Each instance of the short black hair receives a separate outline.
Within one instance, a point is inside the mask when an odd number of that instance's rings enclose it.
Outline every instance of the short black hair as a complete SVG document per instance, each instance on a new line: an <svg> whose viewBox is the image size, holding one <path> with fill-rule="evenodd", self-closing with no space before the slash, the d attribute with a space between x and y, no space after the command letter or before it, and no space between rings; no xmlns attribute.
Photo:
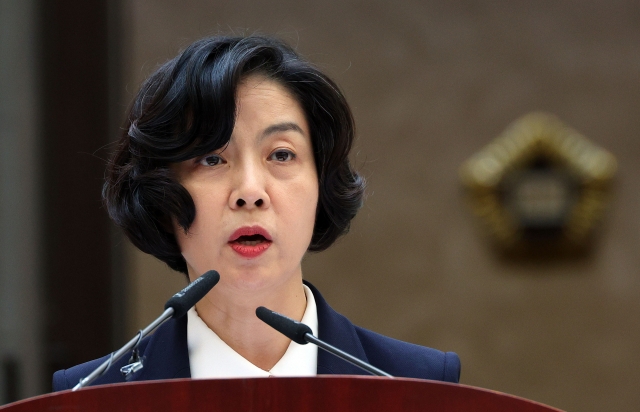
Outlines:
<svg viewBox="0 0 640 412"><path fill-rule="evenodd" d="M343 94L335 83L311 64L303 59L289 46L277 39L255 35L246 37L217 36L196 41L174 58L158 68L142 85L130 108L115 150L107 165L103 196L109 215L123 230L135 246L167 263L174 270L187 274L187 266L173 233L171 222L173 218L187 232L196 215L195 205L189 193L177 180L169 166L174 163L201 156L223 147L229 142L236 118L236 93L238 85L249 75L258 74L278 82L288 89L303 107L310 130L319 182L319 197L313 234L308 251L320 251L326 249L340 236L348 232L351 221L363 203L365 180L352 168L348 156L352 146L355 132L352 114Z"/></svg>

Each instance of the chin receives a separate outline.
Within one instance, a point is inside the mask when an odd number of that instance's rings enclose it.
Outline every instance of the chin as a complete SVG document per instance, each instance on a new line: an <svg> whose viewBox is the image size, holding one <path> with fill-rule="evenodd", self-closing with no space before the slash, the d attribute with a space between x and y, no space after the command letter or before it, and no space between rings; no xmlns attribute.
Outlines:
<svg viewBox="0 0 640 412"><path fill-rule="evenodd" d="M291 277L284 274L289 273L295 273L289 270L278 268L253 267L251 268L237 268L227 277L230 283L234 283L232 287L249 291L255 291L282 286L291 280Z"/></svg>
<svg viewBox="0 0 640 412"><path fill-rule="evenodd" d="M274 279L264 268L236 268L233 270L229 271L227 276L225 278L227 284L234 288L250 290L254 290L263 288L273 283Z"/></svg>

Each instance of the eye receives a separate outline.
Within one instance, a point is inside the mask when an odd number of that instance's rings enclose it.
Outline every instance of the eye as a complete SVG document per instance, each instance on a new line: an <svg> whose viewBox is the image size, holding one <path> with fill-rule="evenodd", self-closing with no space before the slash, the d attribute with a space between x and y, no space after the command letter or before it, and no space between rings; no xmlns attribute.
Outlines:
<svg viewBox="0 0 640 412"><path fill-rule="evenodd" d="M295 154L288 150L280 149L274 152L270 155L269 159L281 162L291 161L295 158Z"/></svg>
<svg viewBox="0 0 640 412"><path fill-rule="evenodd" d="M220 164L224 163L224 159L220 156L216 154L209 154L202 158L199 162L201 165L210 167L212 166L216 166Z"/></svg>

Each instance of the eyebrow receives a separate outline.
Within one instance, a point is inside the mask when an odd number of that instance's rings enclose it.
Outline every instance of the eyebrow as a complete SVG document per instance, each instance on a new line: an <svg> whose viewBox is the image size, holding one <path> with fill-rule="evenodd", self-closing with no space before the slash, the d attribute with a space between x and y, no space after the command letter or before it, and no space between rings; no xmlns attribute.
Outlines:
<svg viewBox="0 0 640 412"><path fill-rule="evenodd" d="M261 138L265 138L270 135L281 132L291 131L295 131L303 135L305 135L303 131L300 126L295 123L291 122L283 122L285 123L280 123L272 125L266 128L261 134Z"/></svg>

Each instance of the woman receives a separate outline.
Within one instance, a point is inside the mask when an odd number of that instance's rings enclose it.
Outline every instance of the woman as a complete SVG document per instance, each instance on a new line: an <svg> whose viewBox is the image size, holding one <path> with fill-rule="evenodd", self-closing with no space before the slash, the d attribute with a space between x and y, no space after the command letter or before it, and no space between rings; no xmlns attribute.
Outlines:
<svg viewBox="0 0 640 412"><path fill-rule="evenodd" d="M393 375L458 382L461 365L457 355L394 340L355 326L330 308L315 287L302 281L301 262L306 251L323 251L345 232L362 203L364 182L347 160L355 132L350 108L336 85L282 42L270 38L253 36L245 38L217 37L200 40L157 70L145 83L135 99L114 156L108 166L104 195L110 215L140 250L152 254L192 280L212 268L222 274L219 284L183 318L169 321L139 345L145 368L127 377L128 381L188 377L312 376L318 374L361 374L365 372L310 345L297 345L256 318L255 309L261 305L308 324L317 336ZM54 374L54 390L70 388L107 358L103 358ZM128 362L125 356L94 384L123 382L119 369Z"/></svg>

